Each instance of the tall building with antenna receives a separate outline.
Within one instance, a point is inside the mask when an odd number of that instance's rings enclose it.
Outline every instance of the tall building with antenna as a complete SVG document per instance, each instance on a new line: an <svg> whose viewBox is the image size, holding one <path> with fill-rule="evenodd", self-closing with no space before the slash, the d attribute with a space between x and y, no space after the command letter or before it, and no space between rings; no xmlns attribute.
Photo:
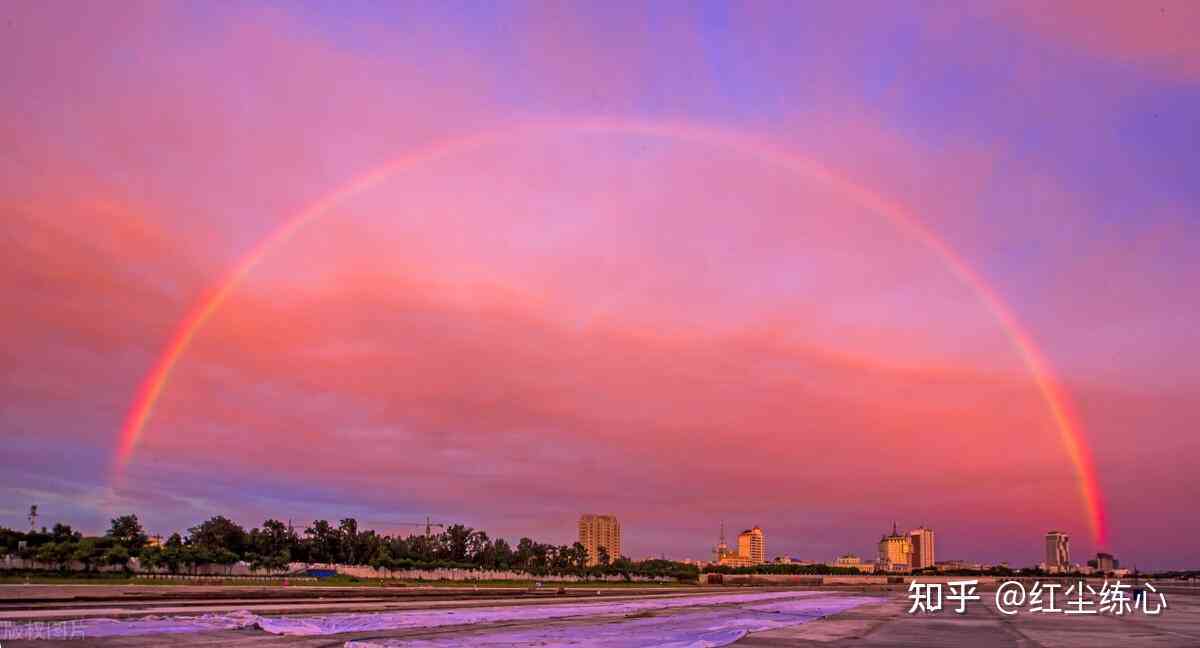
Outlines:
<svg viewBox="0 0 1200 648"><path fill-rule="evenodd" d="M719 542L714 551L714 562L720 565L735 567L742 567L751 566L765 562L765 544L763 530L756 526L743 532L737 536L737 547L730 547L726 541L724 524L722 522Z"/></svg>
<svg viewBox="0 0 1200 648"><path fill-rule="evenodd" d="M897 525L894 521L892 534L881 537L878 547L878 561L880 569L886 571L905 572L910 571L913 548L911 536L899 534Z"/></svg>
<svg viewBox="0 0 1200 648"><path fill-rule="evenodd" d="M720 530L719 541L714 550L714 562L719 564L728 557L734 555L734 552L731 550L726 542L725 533L725 526L723 521L720 526Z"/></svg>

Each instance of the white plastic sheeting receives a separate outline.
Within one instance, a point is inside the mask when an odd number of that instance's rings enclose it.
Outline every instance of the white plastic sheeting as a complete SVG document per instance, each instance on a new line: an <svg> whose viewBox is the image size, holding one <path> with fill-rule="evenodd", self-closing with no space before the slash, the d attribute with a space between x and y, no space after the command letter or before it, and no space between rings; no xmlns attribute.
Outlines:
<svg viewBox="0 0 1200 648"><path fill-rule="evenodd" d="M163 616L155 615L132 619L85 619L72 622L71 630L81 632L86 637L122 636L171 633L189 633L220 630L230 630L255 626L261 617L246 611L239 611L230 613L216 613L193 616Z"/></svg>
<svg viewBox="0 0 1200 648"><path fill-rule="evenodd" d="M198 632L256 627L273 634L298 636L327 635L352 632L399 630L461 625L565 619L575 617L620 617L676 608L706 606L718 625L704 630L721 643L679 644L701 646L727 644L722 637L745 634L763 623L785 620L792 624L835 611L835 606L846 602L846 607L862 603L862 598L819 596L817 592L796 592L792 591L672 597L584 603L552 603L383 612L285 616L261 616L246 611L192 616L152 616L135 619L92 619L78 621L76 627L89 637ZM674 633L669 627L646 624L646 631ZM747 604L773 604L770 610ZM647 645L643 644L595 644L604 646ZM721 612L738 612L731 618Z"/></svg>
<svg viewBox="0 0 1200 648"><path fill-rule="evenodd" d="M723 606L692 609L658 617L625 619L595 618L521 628L503 627L439 637L348 641L345 648L447 648L464 645L499 648L572 646L578 648L638 648L649 646L660 648L709 648L731 644L749 633L797 625L879 599L864 597L834 597L824 596L747 606Z"/></svg>
<svg viewBox="0 0 1200 648"><path fill-rule="evenodd" d="M799 592L764 592L751 594L694 596L586 603L569 603L475 607L395 612L333 614L316 616L293 616L264 618L259 621L259 627L268 632L284 635L321 635L367 631L441 627L451 625L543 620L582 616L637 614L643 612L681 607L766 601L812 594Z"/></svg>

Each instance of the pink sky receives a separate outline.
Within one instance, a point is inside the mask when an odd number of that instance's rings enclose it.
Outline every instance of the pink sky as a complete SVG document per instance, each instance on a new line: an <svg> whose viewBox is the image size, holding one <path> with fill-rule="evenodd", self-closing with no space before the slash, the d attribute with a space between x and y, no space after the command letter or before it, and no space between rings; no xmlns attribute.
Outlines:
<svg viewBox="0 0 1200 648"><path fill-rule="evenodd" d="M139 385L191 304L259 241L319 198L390 160L449 139L530 122L602 119L704 124L819 161L841 177L904 206L978 272L1032 334L1077 405L1106 497L1112 552L1144 567L1196 567L1196 391L1197 167L1195 9L1179 2L1160 13L1000 4L959 15L892 10L865 20L829 8L805 15L787 7L542 12L536 5L486 13L248 6L201 17L182 5L121 6L28 3L14 7L0 48L6 99L0 107L0 206L7 252L0 259L5 311L0 359L5 471L0 524L19 528L28 505L94 532L114 515L137 510L153 532L170 533L222 512L250 526L268 518L354 517L374 528L431 515L504 534L568 543L579 512L618 514L630 556L706 557L720 525L766 528L769 553L824 560L848 551L869 555L891 522L937 529L939 557L1036 563L1045 530L1070 531L1078 560L1096 551L1072 466L1048 410L1003 325L929 247L844 194L748 151L646 134L559 131L515 134L399 172L336 206L265 257L200 332L169 380L122 482L111 480L112 452Z"/></svg>

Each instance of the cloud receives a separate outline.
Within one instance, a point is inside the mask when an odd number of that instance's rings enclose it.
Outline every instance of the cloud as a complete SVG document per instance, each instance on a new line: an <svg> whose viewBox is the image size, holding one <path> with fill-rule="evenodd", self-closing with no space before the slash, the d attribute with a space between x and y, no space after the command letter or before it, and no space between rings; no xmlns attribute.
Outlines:
<svg viewBox="0 0 1200 648"><path fill-rule="evenodd" d="M1194 36L1195 25L1200 21L1200 8L1185 0L1175 0L1150 4L1036 1L1015 3L998 10L1002 15L1041 35L1067 44L1090 55L1118 63L1138 65L1157 73L1182 80L1193 80L1200 76L1200 46Z"/></svg>
<svg viewBox="0 0 1200 648"><path fill-rule="evenodd" d="M718 523L771 523L790 552L865 552L892 516L948 529L938 542L968 558L1027 556L1045 526L1086 527L1071 471L1052 425L1004 330L938 257L877 214L749 153L648 135L570 132L514 137L408 170L345 202L267 256L201 332L170 380L124 486L108 486L105 462L135 389L192 301L260 240L319 197L389 160L443 139L530 119L681 117L750 132L906 206L986 277L1042 342L1079 398L1118 521L1185 553L1154 520L1182 507L1191 491L1173 476L1147 513L1135 507L1138 479L1124 464L1177 466L1197 449L1187 441L1194 408L1171 392L1149 396L1129 385L1193 383L1190 204L1158 195L1108 130L1128 91L1098 92L1087 76L1070 88L1031 68L1061 42L1101 61L1126 60L1121 85L1193 77L1188 47L1144 17L1058 5L1000 14L1036 48L1013 65L992 45L1008 33L969 16L852 16L827 8L793 19L759 7L657 16L629 10L525 11L468 26L431 8L400 23L338 29L301 11L241 7L205 21L183 8L158 5L78 18L72 5L20 10L18 35L0 45L15 99L0 110L0 210L3 226L0 398L12 491L4 510L35 498L97 527L120 508L142 509L158 529L181 528L227 508L241 519L335 516L344 510L381 524L430 511L513 535L544 535L564 542L580 509L617 510L631 531L630 550L698 553ZM1103 209L1114 197L1147 205L1144 221L1104 222ZM1130 446L1142 424L1161 436Z"/></svg>

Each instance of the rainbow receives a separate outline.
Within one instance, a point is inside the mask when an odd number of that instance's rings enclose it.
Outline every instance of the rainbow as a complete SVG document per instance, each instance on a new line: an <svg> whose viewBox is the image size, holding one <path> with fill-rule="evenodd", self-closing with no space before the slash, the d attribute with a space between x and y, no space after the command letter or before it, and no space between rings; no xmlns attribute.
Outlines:
<svg viewBox="0 0 1200 648"><path fill-rule="evenodd" d="M254 267L301 228L329 212L336 205L375 186L401 171L517 136L559 132L606 133L658 137L726 148L749 154L781 168L819 182L867 210L881 216L937 254L959 280L972 289L1004 329L1037 386L1075 471L1080 495L1086 511L1092 536L1099 548L1108 545L1105 509L1093 459L1072 401L1033 338L1001 298L968 263L905 208L839 176L813 160L784 151L746 135L686 122L655 122L600 120L579 121L530 123L445 141L393 160L358 177L318 199L261 240L194 302L141 384L121 429L113 474L118 479L128 466L173 370L201 328Z"/></svg>

